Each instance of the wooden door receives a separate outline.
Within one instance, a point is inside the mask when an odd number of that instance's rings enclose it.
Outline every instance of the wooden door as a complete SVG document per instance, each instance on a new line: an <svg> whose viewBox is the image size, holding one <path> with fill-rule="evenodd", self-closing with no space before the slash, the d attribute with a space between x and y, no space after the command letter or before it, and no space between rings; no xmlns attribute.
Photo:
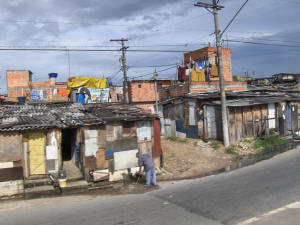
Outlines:
<svg viewBox="0 0 300 225"><path fill-rule="evenodd" d="M34 133L29 133L29 149L30 169L30 175L45 174L45 137L44 133L40 132L32 132Z"/></svg>

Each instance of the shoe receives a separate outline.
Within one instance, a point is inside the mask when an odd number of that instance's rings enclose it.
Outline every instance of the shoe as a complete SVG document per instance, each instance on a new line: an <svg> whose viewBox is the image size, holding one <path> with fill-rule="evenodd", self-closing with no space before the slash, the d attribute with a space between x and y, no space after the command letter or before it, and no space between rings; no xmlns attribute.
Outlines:
<svg viewBox="0 0 300 225"><path fill-rule="evenodd" d="M148 185L144 185L145 188L150 188L152 186Z"/></svg>

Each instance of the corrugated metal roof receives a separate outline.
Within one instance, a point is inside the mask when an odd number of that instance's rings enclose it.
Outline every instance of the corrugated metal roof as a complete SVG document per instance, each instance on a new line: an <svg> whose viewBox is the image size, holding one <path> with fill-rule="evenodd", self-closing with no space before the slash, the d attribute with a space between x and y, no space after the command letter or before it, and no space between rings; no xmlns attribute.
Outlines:
<svg viewBox="0 0 300 225"><path fill-rule="evenodd" d="M155 119L157 117L149 114L138 108L123 104L91 104L83 105L75 103L42 103L38 104L33 104L14 105L8 104L0 104L0 131L14 131L34 129L62 128L96 125L100 125L110 121L126 121L149 120Z"/></svg>

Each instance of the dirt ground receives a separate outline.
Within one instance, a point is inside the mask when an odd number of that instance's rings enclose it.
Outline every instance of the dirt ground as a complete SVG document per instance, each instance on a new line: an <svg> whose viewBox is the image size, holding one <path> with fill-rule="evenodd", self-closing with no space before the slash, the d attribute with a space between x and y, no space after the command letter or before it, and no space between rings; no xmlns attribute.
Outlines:
<svg viewBox="0 0 300 225"><path fill-rule="evenodd" d="M204 175L205 173L212 172L230 165L234 164L240 157L257 153L259 150L253 148L252 144L246 140L245 142L240 142L234 146L234 152L227 153L222 143L215 141L204 142L200 139L180 138L172 138L162 137L163 165L162 171L158 176L159 179L178 179L194 177Z"/></svg>

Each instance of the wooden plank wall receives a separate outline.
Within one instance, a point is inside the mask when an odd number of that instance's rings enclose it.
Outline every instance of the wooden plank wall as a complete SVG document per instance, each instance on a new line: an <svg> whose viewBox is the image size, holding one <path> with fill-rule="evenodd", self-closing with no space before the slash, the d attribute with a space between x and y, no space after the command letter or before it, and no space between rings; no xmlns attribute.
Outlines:
<svg viewBox="0 0 300 225"><path fill-rule="evenodd" d="M268 114L268 105L259 105L257 106L235 107L230 107L228 111L229 113L228 117L229 119L229 133L230 143L234 143L246 137L252 137L252 136L256 137L262 135L268 134L268 120L267 122Z"/></svg>

